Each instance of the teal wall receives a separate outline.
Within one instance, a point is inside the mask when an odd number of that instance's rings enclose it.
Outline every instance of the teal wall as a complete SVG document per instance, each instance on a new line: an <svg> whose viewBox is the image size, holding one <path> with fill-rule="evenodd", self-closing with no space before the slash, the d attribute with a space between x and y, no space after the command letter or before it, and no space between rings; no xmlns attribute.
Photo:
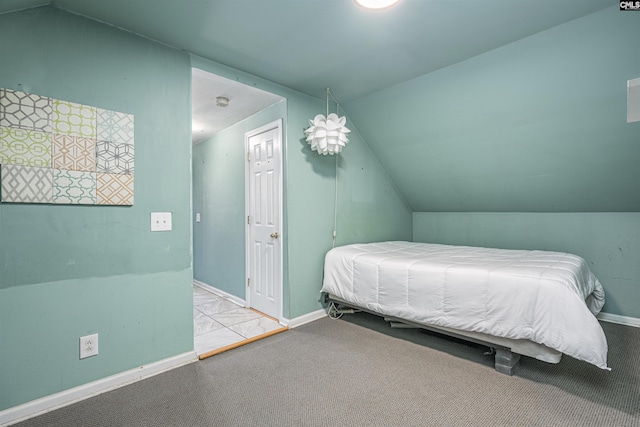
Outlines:
<svg viewBox="0 0 640 427"><path fill-rule="evenodd" d="M128 113L135 115L135 205L131 207L63 206L17 204L0 204L0 410L136 367L193 350L190 194L190 81L191 71L189 57L183 53L87 19L51 8L45 7L0 16L0 86ZM100 355L79 361L79 336L99 333ZM173 212L173 232L150 233L150 215L152 211Z"/></svg>
<svg viewBox="0 0 640 427"><path fill-rule="evenodd" d="M413 237L415 241L422 242L515 249L547 250L574 253L584 258L605 289L606 301L603 312L640 319L640 213L437 213L422 213L413 214Z"/></svg>
<svg viewBox="0 0 640 427"><path fill-rule="evenodd" d="M640 13L622 12L614 4L609 8L540 33L451 66L345 104L346 110L415 212L640 212L640 122L626 123L626 80L640 77L640 56L637 43L640 38Z"/></svg>
<svg viewBox="0 0 640 427"><path fill-rule="evenodd" d="M635 40L640 40L640 14L623 12L612 7L346 104L347 111L413 210L413 236L416 241L478 246L566 251L583 256L602 282L607 295L606 312L640 318L640 184L640 123L626 123L626 81L640 76L640 55Z"/></svg>
<svg viewBox="0 0 640 427"><path fill-rule="evenodd" d="M335 191L335 157L319 155L311 150L305 140L304 130L309 126L308 120L326 110L325 100L314 98L217 63L193 56L192 66L286 97L287 103L284 150L284 222L283 233L284 255L284 292L283 311L286 318L294 318L322 308L319 291L321 287L324 256L332 246L333 214ZM410 240L412 235L412 213L396 189L380 163L358 131L348 119L347 126L354 130L350 135L350 142L340 156L337 245L361 241L384 240ZM319 95L324 96L321 89Z"/></svg>
<svg viewBox="0 0 640 427"><path fill-rule="evenodd" d="M279 119L284 119L286 115L286 104L284 100L238 123L193 147L193 253L194 278L242 299L246 299L245 272L245 230L246 226L245 213L245 170L246 160L244 134ZM201 222L195 222L195 215L198 211L201 215Z"/></svg>
<svg viewBox="0 0 640 427"><path fill-rule="evenodd" d="M302 132L309 126L307 121L323 110L325 102L301 98L289 99L287 206L289 218L289 260L290 316L295 317L321 308L319 290L322 284L324 256L332 247L335 189L335 157L318 155L310 150ZM337 246L359 242L390 240L412 240L412 213L373 153L347 116L347 125L352 131L349 135L350 141L339 156L338 183L338 207Z"/></svg>

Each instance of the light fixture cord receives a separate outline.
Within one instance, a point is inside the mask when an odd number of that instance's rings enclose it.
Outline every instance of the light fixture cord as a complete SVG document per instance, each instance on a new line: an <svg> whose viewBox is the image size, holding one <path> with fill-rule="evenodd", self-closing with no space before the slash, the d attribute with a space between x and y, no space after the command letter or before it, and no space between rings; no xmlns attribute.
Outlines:
<svg viewBox="0 0 640 427"><path fill-rule="evenodd" d="M330 91L330 89L328 88L326 89L327 97L327 117L329 113L329 95L336 105L336 114L339 115L339 103Z"/></svg>
<svg viewBox="0 0 640 427"><path fill-rule="evenodd" d="M336 153L335 164L335 189L334 212L334 224L332 238L332 247L335 248L336 239L337 233L337 221L338 199L338 186L339 158L339 153ZM331 93L329 88L326 89L327 98L326 102L327 108L327 118L329 114L329 97L332 98L336 105L336 111L339 116L339 103Z"/></svg>
<svg viewBox="0 0 640 427"><path fill-rule="evenodd" d="M330 88L326 88L326 117L328 117L329 113L329 104Z"/></svg>
<svg viewBox="0 0 640 427"><path fill-rule="evenodd" d="M335 173L335 189L334 212L334 221L333 240L332 247L336 248L335 247L337 231L337 220L338 198L338 172L339 168L338 161L339 154L336 152Z"/></svg>

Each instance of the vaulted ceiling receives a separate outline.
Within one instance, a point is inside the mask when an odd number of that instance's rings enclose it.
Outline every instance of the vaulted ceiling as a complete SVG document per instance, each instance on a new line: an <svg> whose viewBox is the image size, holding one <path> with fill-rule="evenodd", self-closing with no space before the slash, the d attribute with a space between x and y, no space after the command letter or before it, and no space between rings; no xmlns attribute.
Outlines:
<svg viewBox="0 0 640 427"><path fill-rule="evenodd" d="M612 5L610 0L402 0L390 9L376 11L364 10L352 0L25 0L3 0L0 4L0 13L39 5L48 4L116 26L314 96L323 98L325 87L330 87L342 103L346 102L449 65Z"/></svg>
<svg viewBox="0 0 640 427"><path fill-rule="evenodd" d="M626 124L626 80L639 77L640 57L632 40L640 39L640 12L622 12L609 0L402 0L394 7L379 11L363 10L351 0L5 0L0 3L0 13L48 4L149 38L322 99L328 86L345 109L352 127L362 134L413 211L566 212L640 211L640 130L639 123Z"/></svg>

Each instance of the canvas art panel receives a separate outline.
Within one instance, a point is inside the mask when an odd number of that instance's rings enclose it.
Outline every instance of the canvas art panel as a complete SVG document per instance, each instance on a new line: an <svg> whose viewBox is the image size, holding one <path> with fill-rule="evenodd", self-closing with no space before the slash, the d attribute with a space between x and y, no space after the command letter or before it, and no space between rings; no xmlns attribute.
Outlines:
<svg viewBox="0 0 640 427"><path fill-rule="evenodd" d="M133 205L134 195L134 115L4 88L0 89L0 203L23 203L89 205Z"/></svg>

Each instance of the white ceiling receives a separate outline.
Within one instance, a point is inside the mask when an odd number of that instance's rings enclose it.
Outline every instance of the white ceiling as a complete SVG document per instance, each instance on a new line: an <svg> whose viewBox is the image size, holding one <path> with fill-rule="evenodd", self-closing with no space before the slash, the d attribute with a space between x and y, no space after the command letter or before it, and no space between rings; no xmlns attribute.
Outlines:
<svg viewBox="0 0 640 427"><path fill-rule="evenodd" d="M284 100L284 98L262 90L194 68L192 72L192 143L196 144L276 103ZM215 97L224 97L229 99L228 106L224 107L217 106Z"/></svg>

